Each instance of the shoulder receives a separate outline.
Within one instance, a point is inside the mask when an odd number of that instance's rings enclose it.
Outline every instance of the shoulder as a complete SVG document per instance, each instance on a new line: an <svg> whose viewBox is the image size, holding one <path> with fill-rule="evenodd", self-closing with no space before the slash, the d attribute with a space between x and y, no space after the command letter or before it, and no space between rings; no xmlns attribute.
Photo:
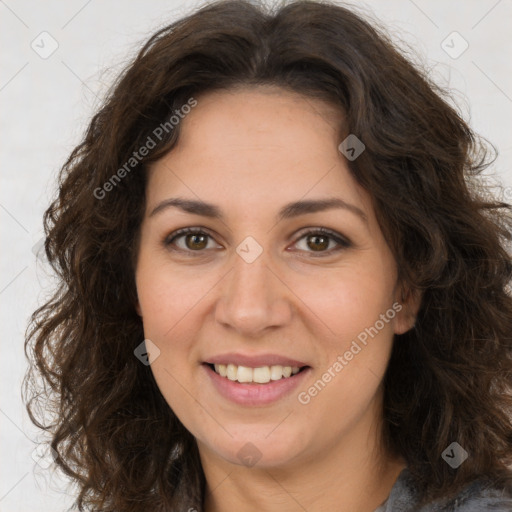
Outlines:
<svg viewBox="0 0 512 512"><path fill-rule="evenodd" d="M418 506L418 494L412 477L408 470L404 469L400 474L392 489L388 499L374 512L512 512L512 492L501 490L482 480L476 480L463 489L456 497L446 500L438 501Z"/></svg>
<svg viewBox="0 0 512 512"><path fill-rule="evenodd" d="M462 512L512 512L512 494L482 481L475 481L463 490L458 496L451 500L439 510L443 512L447 511Z"/></svg>

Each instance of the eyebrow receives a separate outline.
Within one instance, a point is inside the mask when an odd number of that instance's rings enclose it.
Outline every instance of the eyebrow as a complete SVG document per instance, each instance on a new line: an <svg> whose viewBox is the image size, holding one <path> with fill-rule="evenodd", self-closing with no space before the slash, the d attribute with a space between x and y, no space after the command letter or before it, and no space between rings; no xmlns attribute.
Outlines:
<svg viewBox="0 0 512 512"><path fill-rule="evenodd" d="M364 223L368 223L366 214L359 208L339 198L332 197L323 199L305 200L289 203L279 210L276 221L293 218L305 214L314 213L336 208L344 209L358 216ZM214 219L224 220L224 216L220 208L213 204L190 199L178 198L170 198L161 202L153 209L149 215L151 217L169 208L177 208L185 212Z"/></svg>

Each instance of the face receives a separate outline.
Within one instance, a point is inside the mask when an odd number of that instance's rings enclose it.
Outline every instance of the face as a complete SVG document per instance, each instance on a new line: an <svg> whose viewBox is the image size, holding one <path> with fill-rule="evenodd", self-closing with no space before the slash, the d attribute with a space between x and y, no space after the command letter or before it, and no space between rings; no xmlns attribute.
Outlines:
<svg viewBox="0 0 512 512"><path fill-rule="evenodd" d="M142 318L154 376L167 403L197 440L202 458L214 458L239 465L257 463L262 467L283 467L316 458L348 441L381 418L382 379L388 362L394 334L409 330L418 305L402 298L395 261L379 227L369 196L352 178L344 156L339 152L341 113L328 104L278 89L268 87L209 93L197 98L197 106L182 120L180 140L174 149L150 168L136 271L137 309Z"/></svg>

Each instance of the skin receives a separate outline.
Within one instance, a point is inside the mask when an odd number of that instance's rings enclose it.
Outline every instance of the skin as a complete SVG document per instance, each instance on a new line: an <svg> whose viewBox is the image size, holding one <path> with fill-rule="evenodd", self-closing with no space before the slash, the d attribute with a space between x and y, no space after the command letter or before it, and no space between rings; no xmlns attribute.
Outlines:
<svg viewBox="0 0 512 512"><path fill-rule="evenodd" d="M143 320L145 334L161 352L150 366L165 400L197 441L207 483L206 512L329 510L372 512L386 498L405 462L385 452L380 441L383 380L394 336L411 329L421 299L399 286L395 261L378 224L369 195L353 180L339 146L342 115L335 106L280 89L267 86L206 93L182 122L179 144L149 170L146 212L142 223L136 274L138 297L137 310ZM312 368L303 386L271 405L249 407L232 403L217 393L201 363L214 355L229 352L249 354L276 353L305 362ZM315 383L363 331L397 302L403 307L306 406L296 396ZM366 221L346 208L330 209L276 222L277 211L290 201L337 197L365 212ZM226 217L221 221L170 207L150 216L156 205L174 196L217 204ZM248 235L254 238L264 251L254 262L248 264L235 250ZM200 227L211 236L198 241L184 236L165 247L164 242L177 228ZM328 228L352 243L347 248L330 239L318 241L303 234L320 227ZM236 453L249 442L257 446L261 459L252 467L244 466Z"/></svg>

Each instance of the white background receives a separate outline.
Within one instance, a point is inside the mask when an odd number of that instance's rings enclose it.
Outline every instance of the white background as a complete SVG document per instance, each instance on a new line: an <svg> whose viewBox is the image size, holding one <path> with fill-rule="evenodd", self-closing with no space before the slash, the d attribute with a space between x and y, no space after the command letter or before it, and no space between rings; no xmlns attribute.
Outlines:
<svg viewBox="0 0 512 512"><path fill-rule="evenodd" d="M73 147L78 143L89 118L112 79L154 31L191 11L200 2L161 0L152 1L82 0L32 2L20 0L0 0L1 75L0 80L1 151L0 232L2 247L0 254L1 347L0 370L1 387L0 406L1 453L0 460L0 512L63 511L72 505L73 497L58 477L36 465L31 455L38 434L29 421L21 400L20 384L27 367L22 347L28 317L45 296L43 289L49 281L36 263L33 247L42 238L42 215L54 195L56 174ZM512 118L511 0L373 0L352 3L374 15L399 39L411 45L439 83L456 90L456 101L475 130L494 143L500 154L492 169L505 185L512 186L511 160ZM450 58L440 43L456 30L470 46L458 59ZM46 30L58 43L58 49L45 60L31 48L32 41L42 46L40 33ZM461 41L447 39L457 49ZM46 39L45 48L49 48L50 40Z"/></svg>

